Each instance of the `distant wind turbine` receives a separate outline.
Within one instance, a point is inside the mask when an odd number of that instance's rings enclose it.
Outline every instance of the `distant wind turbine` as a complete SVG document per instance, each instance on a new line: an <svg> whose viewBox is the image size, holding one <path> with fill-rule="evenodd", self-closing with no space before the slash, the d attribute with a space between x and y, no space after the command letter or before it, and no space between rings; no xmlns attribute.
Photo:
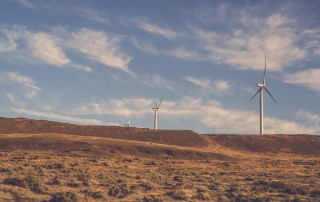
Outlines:
<svg viewBox="0 0 320 202"><path fill-rule="evenodd" d="M163 97L161 97L161 99L159 103L159 105L154 99L155 107L152 108L152 109L154 112L154 129L157 130L159 126L160 120L159 110L162 102Z"/></svg>
<svg viewBox="0 0 320 202"><path fill-rule="evenodd" d="M277 104L276 100L273 97L270 92L266 87L265 77L266 75L266 51L265 54L265 66L264 70L263 83L258 83L256 86L260 88L258 90L250 100L252 100L259 92L260 94L260 134L264 134L264 107L263 103L264 99L263 96L263 92L266 91L276 104Z"/></svg>

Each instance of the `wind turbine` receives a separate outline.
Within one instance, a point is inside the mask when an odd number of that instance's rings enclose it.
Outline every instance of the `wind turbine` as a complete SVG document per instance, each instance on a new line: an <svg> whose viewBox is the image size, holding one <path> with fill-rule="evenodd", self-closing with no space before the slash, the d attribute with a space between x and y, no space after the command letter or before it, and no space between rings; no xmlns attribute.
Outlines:
<svg viewBox="0 0 320 202"><path fill-rule="evenodd" d="M161 97L161 99L159 103L159 105L154 99L155 107L152 108L152 109L154 112L154 129L157 130L159 126L160 119L159 112L160 106L162 102L163 97Z"/></svg>
<svg viewBox="0 0 320 202"><path fill-rule="evenodd" d="M270 92L266 87L266 83L265 79L266 73L266 51L265 53L265 66L264 70L263 83L258 83L256 86L260 88L258 90L250 100L252 100L259 92L260 94L260 134L264 134L264 107L263 103L264 99L263 94L265 90L277 105L277 103L276 101L273 97Z"/></svg>

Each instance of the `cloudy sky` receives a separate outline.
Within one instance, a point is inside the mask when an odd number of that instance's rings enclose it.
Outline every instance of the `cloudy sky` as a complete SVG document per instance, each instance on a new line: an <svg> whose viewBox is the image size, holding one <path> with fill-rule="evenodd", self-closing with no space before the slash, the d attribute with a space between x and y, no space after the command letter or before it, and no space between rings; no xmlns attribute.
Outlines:
<svg viewBox="0 0 320 202"><path fill-rule="evenodd" d="M250 134L259 132L259 96L249 101L258 89L256 84L262 82L265 52L267 52L267 63L266 84L278 104L277 106L269 96L265 95L265 133L299 133L320 134L320 1L211 1L158 0L117 1L99 0L95 1L73 0L68 1L12 0L1 0L0 5L0 117L22 117L82 124L107 125L122 125L130 120L132 126L152 128L154 100L158 101L163 95L163 100L160 110L160 129L190 129L200 133L241 133Z"/></svg>

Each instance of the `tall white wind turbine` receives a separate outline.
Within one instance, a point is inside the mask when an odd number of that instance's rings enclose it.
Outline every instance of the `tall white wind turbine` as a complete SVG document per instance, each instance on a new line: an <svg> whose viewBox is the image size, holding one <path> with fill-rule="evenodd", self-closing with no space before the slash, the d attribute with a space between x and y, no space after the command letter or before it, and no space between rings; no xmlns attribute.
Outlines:
<svg viewBox="0 0 320 202"><path fill-rule="evenodd" d="M159 110L162 102L163 97L161 97L161 99L159 103L159 105L154 99L155 107L152 108L152 109L154 112L154 129L157 130L159 126L160 120Z"/></svg>
<svg viewBox="0 0 320 202"><path fill-rule="evenodd" d="M273 97L270 92L266 87L266 83L265 79L266 73L266 52L265 54L265 66L264 70L263 83L258 83L256 86L260 88L258 90L250 100L252 100L259 92L260 94L260 134L264 134L264 107L263 103L264 99L263 94L265 90L277 105L277 103L276 101Z"/></svg>

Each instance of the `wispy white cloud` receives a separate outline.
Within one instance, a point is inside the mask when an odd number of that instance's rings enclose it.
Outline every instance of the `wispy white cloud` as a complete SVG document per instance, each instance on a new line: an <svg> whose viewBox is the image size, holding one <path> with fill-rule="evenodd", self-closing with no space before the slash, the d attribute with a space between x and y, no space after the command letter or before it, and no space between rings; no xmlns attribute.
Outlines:
<svg viewBox="0 0 320 202"><path fill-rule="evenodd" d="M199 42L204 45L204 50L207 51L208 59L214 62L227 64L234 68L241 69L248 69L263 70L264 62L264 51L267 51L268 61L268 69L272 71L279 71L299 60L306 58L306 52L302 47L297 45L302 39L294 21L284 16L276 14L272 15L267 18L258 18L242 14L241 16L235 15L240 19L231 19L231 21L239 23L238 27L230 31L207 30L197 27L191 27L191 29L195 34Z"/></svg>
<svg viewBox="0 0 320 202"><path fill-rule="evenodd" d="M268 70L273 71L281 71L289 67L296 62L306 59L311 56L315 57L316 53L320 51L320 47L318 37L320 31L315 29L308 32L304 29L300 29L297 21L284 15L276 13L265 17L259 17L251 11L246 12L242 11L232 10L237 15L224 15L229 12L229 6L223 5L216 9L220 16L211 17L219 20L204 22L205 26L196 24L189 23L189 30L185 30L183 35L169 28L168 34L156 30L166 30L165 28L161 28L149 20L143 18L133 20L142 30L168 38L175 38L169 48L162 44L160 46L141 39L135 39L133 42L138 49L150 54L157 55L164 55L185 60L200 61L209 61L216 64L225 64L231 68L240 69L250 69L263 71L264 61L264 54L267 50L267 62ZM228 29L218 29L222 23L228 25ZM182 41L186 46L181 46ZM205 17L210 19L210 15Z"/></svg>
<svg viewBox="0 0 320 202"><path fill-rule="evenodd" d="M132 41L134 46L138 49L149 54L156 55L158 56L163 55L180 59L194 61L203 61L207 60L202 55L195 51L188 50L188 49L182 46L170 48L165 48L161 49L156 46L150 42L142 41L137 40L139 39L134 38Z"/></svg>
<svg viewBox="0 0 320 202"><path fill-rule="evenodd" d="M28 8L32 9L36 9L36 6L33 4L29 2L31 1L25 0L13 0L16 2Z"/></svg>
<svg viewBox="0 0 320 202"><path fill-rule="evenodd" d="M147 85L154 87L161 88L165 88L167 90L174 91L175 89L175 84L171 81L159 75L155 74L153 75L149 75L141 76L142 78L141 82Z"/></svg>
<svg viewBox="0 0 320 202"><path fill-rule="evenodd" d="M299 110L297 113L298 116L306 119L309 121L311 121L313 123L318 124L316 125L320 126L320 115L315 113L304 110Z"/></svg>
<svg viewBox="0 0 320 202"><path fill-rule="evenodd" d="M220 93L228 91L231 87L231 85L229 81L223 80L211 81L210 79L204 78L197 78L192 76L188 76L184 78L187 81L195 85L200 87L204 90L211 92Z"/></svg>
<svg viewBox="0 0 320 202"><path fill-rule="evenodd" d="M12 108L12 112L13 111L20 114L24 114L29 116L33 116L40 117L48 119L52 119L56 120L69 122L82 124L89 125L100 125L104 124L99 120L93 119L87 119L70 116L63 115L55 113L49 112L44 112L26 109L18 108Z"/></svg>
<svg viewBox="0 0 320 202"><path fill-rule="evenodd" d="M62 49L59 47L58 43L59 43L57 38L53 36L43 32L39 32L37 33L31 33L30 37L27 37L27 41L29 45L34 56L49 64L58 66L62 66L67 64L71 62L70 61L66 56Z"/></svg>
<svg viewBox="0 0 320 202"><path fill-rule="evenodd" d="M160 53L163 52L158 50L157 47L152 44L148 42L143 41L145 42L143 42L138 40L139 39L133 38L132 41L135 47L142 51L147 53L149 54L156 55L160 55Z"/></svg>
<svg viewBox="0 0 320 202"><path fill-rule="evenodd" d="M197 78L190 76L188 76L184 78L185 80L198 86L207 90L211 91L212 89L212 85L210 80L209 79L201 78Z"/></svg>
<svg viewBox="0 0 320 202"><path fill-rule="evenodd" d="M8 72L8 77L14 81L29 88L31 88L38 91L40 90L40 88L36 86L35 82L30 78L22 75L18 72Z"/></svg>
<svg viewBox="0 0 320 202"><path fill-rule="evenodd" d="M121 50L120 44L122 37L117 36L109 34L105 32L92 30L84 28L80 30L72 33L72 40L70 46L74 51L78 51L89 58L102 64L111 67L115 68L120 69L128 73L133 74L128 67L128 64L132 58L122 51Z"/></svg>
<svg viewBox="0 0 320 202"><path fill-rule="evenodd" d="M107 101L102 101L98 102L93 100L92 102L86 104L82 104L78 107L76 109L72 110L72 113L77 114L105 114L126 117L126 118L131 117L142 117L149 113L152 101L144 98L135 98L131 99L111 99Z"/></svg>
<svg viewBox="0 0 320 202"><path fill-rule="evenodd" d="M155 74L151 75L147 74L140 74L142 75L137 75L134 77L136 81L146 86L152 87L154 88L158 88L171 91L177 90L176 89L177 86L176 83L168 79L161 76L162 75Z"/></svg>
<svg viewBox="0 0 320 202"><path fill-rule="evenodd" d="M305 110L299 110L297 113L297 115L298 117L303 119L307 121L308 124L315 128L316 128L317 132L317 134L320 134L320 115L313 112L312 112Z"/></svg>
<svg viewBox="0 0 320 202"><path fill-rule="evenodd" d="M89 20L104 24L109 24L109 20L105 15L105 14L94 9L89 7L74 7L73 9L79 14L85 18Z"/></svg>
<svg viewBox="0 0 320 202"><path fill-rule="evenodd" d="M220 80L215 82L214 83L215 89L219 91L219 92L223 92L228 91L231 87L231 86L230 82L224 80Z"/></svg>
<svg viewBox="0 0 320 202"><path fill-rule="evenodd" d="M90 66L78 63L72 60L72 57L68 57L66 53L72 51L79 53L83 56L107 66L120 69L132 75L135 75L128 67L131 57L121 50L120 42L122 41L123 37L109 34L104 32L87 29L82 29L74 31L69 31L64 28L53 28L53 32L35 32L22 26L16 26L9 28L0 25L0 52L11 52L18 58L27 62L35 63L39 61L56 67L67 68L74 68L89 73L93 70ZM32 52L33 58L31 60L25 56L25 52ZM3 36L1 38L1 32Z"/></svg>
<svg viewBox="0 0 320 202"><path fill-rule="evenodd" d="M9 52L15 50L17 47L18 46L16 40L16 35L15 33L11 31L6 28L0 26L0 53L3 52ZM2 34L2 38L1 36Z"/></svg>
<svg viewBox="0 0 320 202"><path fill-rule="evenodd" d="M207 59L196 51L188 50L187 48L180 46L179 47L173 48L166 50L162 50L163 54L168 56L177 58L186 60L197 61L203 61Z"/></svg>
<svg viewBox="0 0 320 202"><path fill-rule="evenodd" d="M22 75L18 72L8 72L7 75L9 79L16 83L17 83L22 86L27 90L25 94L30 99L34 99L36 95L37 95L39 91L41 91L40 87L38 87L34 81L30 78L26 76Z"/></svg>
<svg viewBox="0 0 320 202"><path fill-rule="evenodd" d="M171 29L167 26L165 25L161 26L149 21L147 18L135 18L135 19L131 21L134 23L141 29L152 34L160 36L168 39L172 39L176 38L179 34Z"/></svg>
<svg viewBox="0 0 320 202"><path fill-rule="evenodd" d="M6 93L6 97L9 99L12 104L16 106L22 107L26 104L22 102L12 93Z"/></svg>
<svg viewBox="0 0 320 202"><path fill-rule="evenodd" d="M320 68L316 68L318 69L312 69L304 70L291 74L286 74L284 77L284 82L293 84L300 85L304 86L314 91L319 92L320 92Z"/></svg>
<svg viewBox="0 0 320 202"><path fill-rule="evenodd" d="M92 72L92 68L88 66L76 64L71 65L76 69L78 69L84 71L88 73Z"/></svg>

